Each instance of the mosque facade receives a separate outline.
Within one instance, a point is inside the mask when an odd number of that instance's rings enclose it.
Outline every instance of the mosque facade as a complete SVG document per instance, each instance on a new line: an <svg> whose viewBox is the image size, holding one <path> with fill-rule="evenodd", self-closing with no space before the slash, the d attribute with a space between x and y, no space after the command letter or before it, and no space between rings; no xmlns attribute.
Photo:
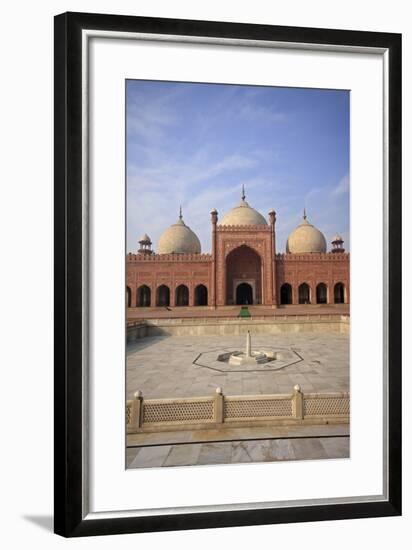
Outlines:
<svg viewBox="0 0 412 550"><path fill-rule="evenodd" d="M164 231L159 240L157 248L153 251L150 237L146 234L141 237L137 253L129 253L126 258L126 294L127 306L131 308L182 307L206 306L211 308L233 305L260 305L273 307L302 304L335 304L350 303L350 271L349 254L344 251L342 238L338 234L333 238L329 252L324 234L309 222L305 211L302 221L288 237L285 252L278 253L276 249L276 214L274 210L269 210L267 219L249 205L243 189L240 203L220 219L217 210L212 210L210 216L212 239L212 253L202 253L201 244L197 236L183 220L181 210L177 222Z"/></svg>

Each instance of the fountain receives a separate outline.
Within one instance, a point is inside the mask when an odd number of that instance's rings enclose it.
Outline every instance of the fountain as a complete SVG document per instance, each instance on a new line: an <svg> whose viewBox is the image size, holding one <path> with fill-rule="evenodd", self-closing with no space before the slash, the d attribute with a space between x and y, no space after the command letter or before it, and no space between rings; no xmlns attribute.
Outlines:
<svg viewBox="0 0 412 550"><path fill-rule="evenodd" d="M267 363L276 360L276 352L270 351L252 351L251 339L251 335L250 331L247 331L246 338L246 344L245 351L235 351L231 353L223 354L218 357L218 360L226 362L233 366L252 366Z"/></svg>
<svg viewBox="0 0 412 550"><path fill-rule="evenodd" d="M243 351L225 347L218 349L202 352L192 363L198 367L203 367L212 369L218 372L240 372L277 371L289 366L296 364L303 360L297 351L281 346L278 347L278 341L273 349L269 343L273 343L273 338L264 337L263 341L268 343L269 346L258 344L258 349L252 349L252 343L251 332L247 330L246 337L246 343Z"/></svg>

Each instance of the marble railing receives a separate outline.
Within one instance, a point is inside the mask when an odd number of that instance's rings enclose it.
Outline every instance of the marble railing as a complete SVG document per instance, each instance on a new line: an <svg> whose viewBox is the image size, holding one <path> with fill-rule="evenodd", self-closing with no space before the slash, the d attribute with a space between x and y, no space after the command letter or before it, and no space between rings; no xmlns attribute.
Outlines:
<svg viewBox="0 0 412 550"><path fill-rule="evenodd" d="M349 423L350 397L348 392L323 393L303 393L299 385L295 385L291 394L225 396L221 388L217 388L214 395L202 397L161 399L144 399L140 391L136 392L133 400L127 400L126 412L127 432L130 434L134 433L189 429L201 429L225 427L307 424L326 424L335 423L344 424Z"/></svg>

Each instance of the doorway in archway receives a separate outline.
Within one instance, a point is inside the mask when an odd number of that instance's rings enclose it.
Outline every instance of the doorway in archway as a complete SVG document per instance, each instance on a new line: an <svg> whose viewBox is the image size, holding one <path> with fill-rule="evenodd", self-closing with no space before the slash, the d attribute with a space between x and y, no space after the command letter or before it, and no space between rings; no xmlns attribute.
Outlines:
<svg viewBox="0 0 412 550"><path fill-rule="evenodd" d="M248 283L240 283L236 289L236 305L253 305L253 291L252 286Z"/></svg>
<svg viewBox="0 0 412 550"><path fill-rule="evenodd" d="M201 284L195 287L195 294L194 298L195 306L206 306L208 302L208 293L207 288L205 285Z"/></svg>
<svg viewBox="0 0 412 550"><path fill-rule="evenodd" d="M334 289L334 303L337 304L343 304L345 301L345 296L344 287L343 283L340 282L335 284Z"/></svg>
<svg viewBox="0 0 412 550"><path fill-rule="evenodd" d="M298 288L298 292L299 304L310 304L310 289L308 284L306 283L302 283Z"/></svg>
<svg viewBox="0 0 412 550"><path fill-rule="evenodd" d="M189 304L189 290L187 286L182 284L183 285L179 285L176 289L175 298L175 305L178 306L188 306Z"/></svg>
<svg viewBox="0 0 412 550"><path fill-rule="evenodd" d="M248 300L248 304L260 304L263 302L262 289L262 264L261 259L258 253L247 245L241 245L230 252L226 259L226 305L237 304L246 304L246 302L241 300ZM240 286L244 284L248 286Z"/></svg>
<svg viewBox="0 0 412 550"><path fill-rule="evenodd" d="M165 285L161 285L157 288L156 297L156 305L159 306L166 307L170 306L170 288Z"/></svg>
<svg viewBox="0 0 412 550"><path fill-rule="evenodd" d="M140 307L146 307L150 306L151 302L151 292L150 288L146 285L143 285L138 288L137 299L137 306Z"/></svg>
<svg viewBox="0 0 412 550"><path fill-rule="evenodd" d="M280 292L281 304L284 305L288 304L292 304L292 288L290 284L288 283L284 283L281 287Z"/></svg>
<svg viewBox="0 0 412 550"><path fill-rule="evenodd" d="M326 284L322 283L319 283L316 288L316 302L319 304L326 304L327 302L327 288Z"/></svg>

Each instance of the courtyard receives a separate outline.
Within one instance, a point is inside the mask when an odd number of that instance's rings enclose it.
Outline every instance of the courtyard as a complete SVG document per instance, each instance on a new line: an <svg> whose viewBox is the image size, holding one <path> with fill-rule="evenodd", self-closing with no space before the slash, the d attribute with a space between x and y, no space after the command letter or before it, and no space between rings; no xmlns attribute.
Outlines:
<svg viewBox="0 0 412 550"><path fill-rule="evenodd" d="M275 350L279 359L254 366L231 366L218 360L219 355L245 349L245 335L177 335L166 334L139 338L127 344L127 399L132 399L136 391L140 391L145 399L191 398L213 395L219 387L226 396L290 394L295 385L299 385L303 393L349 392L349 335L336 332L285 332L277 334L254 334L251 329L252 350ZM326 425L303 426L227 427L190 430L191 429L129 435L125 459L127 468L164 467L312 459L348 458L350 454L349 424Z"/></svg>
<svg viewBox="0 0 412 550"><path fill-rule="evenodd" d="M252 336L252 349L269 348L293 352L294 357L289 364L277 370L273 370L273 364L269 363L257 369L219 369L217 364L209 360L211 355L227 350L243 350L245 346L245 336L153 336L139 339L127 345L127 399L131 399L136 391L140 389L145 399L160 398L208 396L220 386L226 395L245 395L290 393L295 385L299 384L303 392L326 392L349 391L349 335L332 333L306 333Z"/></svg>

